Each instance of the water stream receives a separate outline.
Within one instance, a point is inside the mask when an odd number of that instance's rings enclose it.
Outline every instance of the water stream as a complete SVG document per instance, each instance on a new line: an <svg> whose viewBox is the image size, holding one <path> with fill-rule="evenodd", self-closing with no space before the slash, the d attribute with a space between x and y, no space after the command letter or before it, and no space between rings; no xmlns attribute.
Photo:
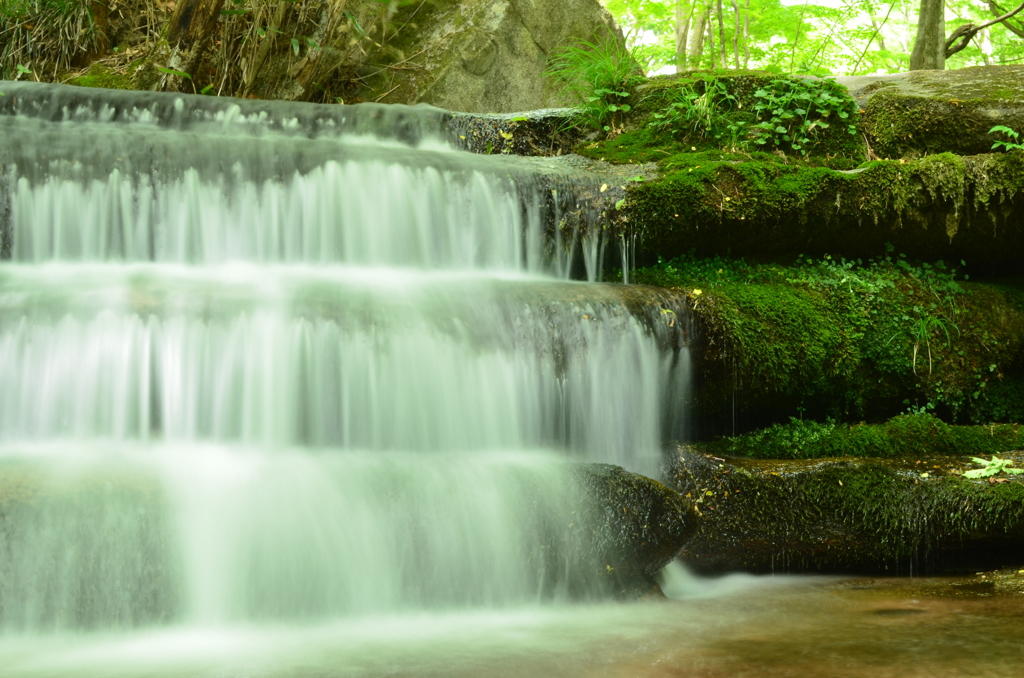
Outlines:
<svg viewBox="0 0 1024 678"><path fill-rule="evenodd" d="M0 107L0 227L5 257L0 279L0 637L139 637L143 633L335 623L384 615L425 615L547 607L587 598L539 547L559 549L560 530L580 508L566 486L569 462L608 462L650 475L660 473L662 439L685 425L686 347L674 315L635 316L617 287L565 281L581 248L605 247L578 194L594 181L558 164L471 155L452 146L443 112L428 108L304 106L102 92L5 82ZM591 279L601 262L588 256Z"/></svg>

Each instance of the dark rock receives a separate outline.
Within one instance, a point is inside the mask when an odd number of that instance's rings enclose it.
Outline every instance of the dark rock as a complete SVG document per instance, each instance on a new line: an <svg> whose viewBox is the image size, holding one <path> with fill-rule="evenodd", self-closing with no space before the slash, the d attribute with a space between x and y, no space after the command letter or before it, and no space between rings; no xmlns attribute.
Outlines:
<svg viewBox="0 0 1024 678"><path fill-rule="evenodd" d="M601 464L587 464L576 467L572 473L572 480L585 508L572 526L571 539L577 549L568 556L570 571L578 574L571 588L594 589L634 598L650 594L654 587L653 576L677 557L696 528L694 511L679 493L650 478L628 472L616 466Z"/></svg>
<svg viewBox="0 0 1024 678"><path fill-rule="evenodd" d="M961 572L1024 562L1024 482L1016 475L992 480L968 480L961 473L976 466L966 457L939 457L892 460L843 458L809 461L761 461L718 458L681 446L674 475L678 489L700 514L698 531L682 551L681 560L698 573L719 573L728 571L918 574ZM1019 465L1024 461L1024 452L1004 454Z"/></svg>

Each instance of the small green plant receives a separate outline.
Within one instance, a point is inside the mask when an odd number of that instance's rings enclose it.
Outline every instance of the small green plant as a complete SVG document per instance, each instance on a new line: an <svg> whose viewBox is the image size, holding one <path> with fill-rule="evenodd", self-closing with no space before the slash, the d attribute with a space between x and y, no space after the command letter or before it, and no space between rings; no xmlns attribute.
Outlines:
<svg viewBox="0 0 1024 678"><path fill-rule="evenodd" d="M990 477L1003 473L1012 474L1019 474L1024 473L1024 469L1015 468L1011 468L1013 461L1008 459L1002 459L992 454L991 460L985 460L984 458L972 457L972 461L983 466L983 468L970 470L963 473L963 477L974 479Z"/></svg>
<svg viewBox="0 0 1024 678"><path fill-rule="evenodd" d="M192 76L185 72L178 70L164 67L156 66L156 70L166 74L175 76L191 80Z"/></svg>
<svg viewBox="0 0 1024 678"><path fill-rule="evenodd" d="M994 142L991 148L996 149L1001 148L1006 151L1017 150L1024 150L1024 141L1019 133L1011 128L1001 125L997 125L989 130L989 134L1001 133L1008 137L1010 141L1002 140L998 140Z"/></svg>
<svg viewBox="0 0 1024 678"><path fill-rule="evenodd" d="M724 82L712 77L697 82L692 85L678 88L671 94L667 104L661 111L653 113L649 127L689 141L694 138L721 140L728 135L730 147L736 148L744 146L743 133L747 122L732 120L726 115L737 108L737 98L728 91Z"/></svg>
<svg viewBox="0 0 1024 678"><path fill-rule="evenodd" d="M771 82L767 87L756 90L754 95L757 100L753 107L758 122L750 128L755 144L797 151L803 155L807 155L819 131L829 128L833 124L846 124L847 134L856 134L856 127L850 118L856 110L856 103L848 96L840 96L819 80L804 80L778 79Z"/></svg>
<svg viewBox="0 0 1024 678"><path fill-rule="evenodd" d="M611 133L621 128L625 114L631 110L630 100L632 88L644 77L637 49L629 49L613 37L601 42L579 41L555 52L549 61L545 74L566 97L578 102L575 108L575 117L584 125Z"/></svg>
<svg viewBox="0 0 1024 678"><path fill-rule="evenodd" d="M927 314L915 320L909 332L913 340L912 371L916 375L916 363L922 343L926 348L928 358L929 374L931 374L933 365L932 359L931 340L933 333L940 332L945 336L947 347L951 342L948 326L959 332L958 328L952 322Z"/></svg>

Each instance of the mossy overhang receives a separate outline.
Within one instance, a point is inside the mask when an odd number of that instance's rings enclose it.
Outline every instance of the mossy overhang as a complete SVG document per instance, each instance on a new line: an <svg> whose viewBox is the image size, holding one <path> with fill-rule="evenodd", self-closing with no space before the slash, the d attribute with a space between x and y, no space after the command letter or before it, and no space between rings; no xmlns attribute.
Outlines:
<svg viewBox="0 0 1024 678"><path fill-rule="evenodd" d="M699 514L697 534L686 544L680 559L699 573L759 572L885 573L895 575L967 572L990 567L1024 564L1024 483L1018 475L976 480L964 478L963 471L978 467L965 457L924 457L896 460L833 459L810 461L753 461L715 457L681 446L674 475L676 487ZM1024 460L1024 452L1005 454L1019 467Z"/></svg>
<svg viewBox="0 0 1024 678"><path fill-rule="evenodd" d="M848 258L871 258L884 253L887 242L910 257L925 260L968 261L976 270L1015 271L1021 267L1020 251L1024 251L1024 152L960 157L949 153L908 161L875 161L854 170L837 170L794 163L760 154L743 158L727 153L680 153L660 160L661 177L630 186L623 219L639 238L636 255L641 265L691 252L697 256L744 256L760 261L791 261L797 255L841 254Z"/></svg>
<svg viewBox="0 0 1024 678"><path fill-rule="evenodd" d="M803 412L808 416L846 421L880 421L905 411L908 405L932 403L947 418L981 423L1017 421L1022 409L1018 399L1024 386L1024 311L1019 304L1020 284L961 283L965 293L956 298L957 312L950 325L950 341L934 336L927 347L918 345L919 356L915 358L912 332L919 309L928 307L929 285L910 285L910 278L904 283L873 294L871 301L841 285L830 293L798 281L752 282L707 287L699 280L700 294L688 299L694 328L690 348L694 377L692 404L696 420L692 434L705 439L728 433L733 435L781 421Z"/></svg>

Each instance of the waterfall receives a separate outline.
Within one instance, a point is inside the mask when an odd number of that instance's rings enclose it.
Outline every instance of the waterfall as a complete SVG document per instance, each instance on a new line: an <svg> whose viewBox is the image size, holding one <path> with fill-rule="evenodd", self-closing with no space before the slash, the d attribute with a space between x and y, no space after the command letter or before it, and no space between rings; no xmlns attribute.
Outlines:
<svg viewBox="0 0 1024 678"><path fill-rule="evenodd" d="M571 577L551 554L573 549L561 534L579 509L565 482L572 462L605 462L655 477L664 436L682 426L688 367L683 329L675 314L634 311L619 287L561 279L574 265L564 242L587 242L591 278L604 245L581 196L593 180L553 161L471 155L456 148L444 112L426 108L300 105L2 83L0 107L0 313L0 634L278 623L457 609L503 609L567 599Z"/></svg>

